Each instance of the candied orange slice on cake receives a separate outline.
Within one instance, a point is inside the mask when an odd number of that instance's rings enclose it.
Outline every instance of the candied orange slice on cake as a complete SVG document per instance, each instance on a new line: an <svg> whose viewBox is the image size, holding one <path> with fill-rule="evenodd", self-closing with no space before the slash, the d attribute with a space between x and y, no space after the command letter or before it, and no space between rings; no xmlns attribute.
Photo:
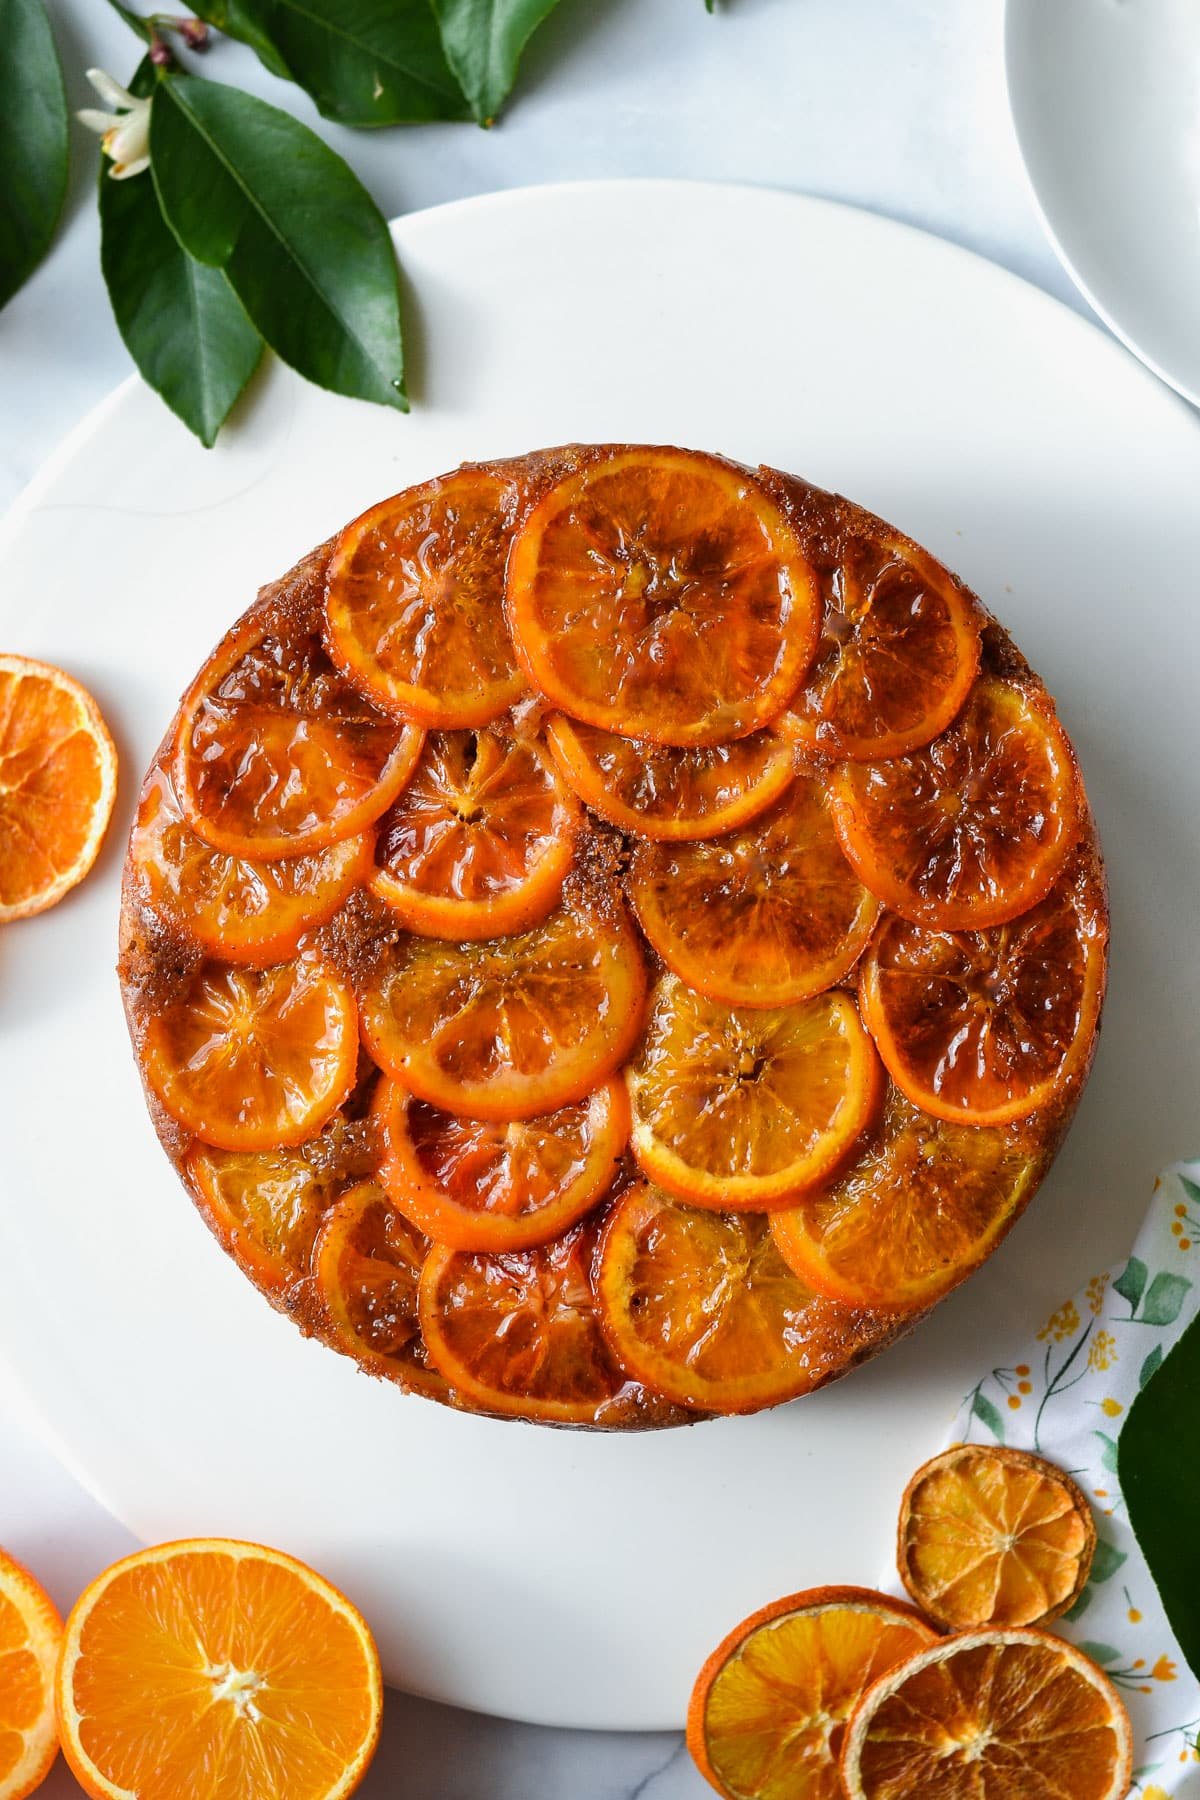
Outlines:
<svg viewBox="0 0 1200 1800"><path fill-rule="evenodd" d="M787 1206L792 1196L816 1182L845 1155L876 1109L880 1080L878 1060L849 994L837 990L779 1009L726 1008L690 990L669 974L656 987L644 1039L626 1071L632 1105L631 1149L644 1172L668 1191L699 1206L735 1210Z"/></svg>
<svg viewBox="0 0 1200 1800"><path fill-rule="evenodd" d="M805 1193L793 1208L773 1214L771 1225L778 1248L793 1270L815 1289L844 1304L907 1313L926 1309L968 1276L996 1246L1040 1180L1045 1158L1018 1126L974 1127L937 1120L919 1110L895 1088L889 1088L881 1115L854 1157L824 1184Z"/></svg>
<svg viewBox="0 0 1200 1800"><path fill-rule="evenodd" d="M643 932L666 964L692 989L733 1007L784 1007L832 986L848 973L868 941L879 911L877 899L861 885L842 853L823 782L802 773L770 812L743 830L711 842L638 845L630 865L629 894Z"/></svg>
<svg viewBox="0 0 1200 1800"><path fill-rule="evenodd" d="M378 504L344 529L338 537L328 570L326 601L327 638L333 656L344 671L383 705L432 728L470 727L489 723L511 706L525 688L513 657L503 612L505 561L520 497L516 483L480 468L466 468Z"/></svg>
<svg viewBox="0 0 1200 1800"><path fill-rule="evenodd" d="M842 1800L837 1762L846 1720L866 1690L886 1671L937 1641L937 1635L913 1608L879 1592L853 1587L823 1587L789 1595L757 1610L728 1635L706 1661L693 1688L687 1716L687 1744L696 1766L724 1800Z"/></svg>
<svg viewBox="0 0 1200 1800"><path fill-rule="evenodd" d="M882 763L842 763L833 784L835 820L844 850L864 884L886 904L913 922L947 930L976 930L1005 922L1032 908L1050 890L1078 836L1080 824L1076 769L1072 749L1046 698L1022 683L987 674L978 681L955 723L927 747Z"/></svg>
<svg viewBox="0 0 1200 1800"><path fill-rule="evenodd" d="M357 1013L354 998L335 970L312 951L288 963L261 970L203 963L149 1019L141 1048L146 1079L168 1113L203 1142L227 1150L260 1151L295 1145L315 1136L343 1103L354 1084L358 1054Z"/></svg>
<svg viewBox="0 0 1200 1800"><path fill-rule="evenodd" d="M507 608L517 652L536 688L565 713L606 730L669 745L714 744L746 735L781 713L807 670L816 641L820 601L816 578L789 523L753 475L719 458L672 449L628 449L585 461L548 491L518 528L508 562Z"/></svg>
<svg viewBox="0 0 1200 1800"><path fill-rule="evenodd" d="M431 1239L458 1249L498 1251L527 1248L561 1234L587 1212L609 1189L628 1140L629 1110L624 1082L612 1077L586 1098L542 1117L521 1121L479 1120L457 1117L416 1098L394 1082L381 1083L374 1108L384 1141L379 1176L396 1206Z"/></svg>
<svg viewBox="0 0 1200 1800"><path fill-rule="evenodd" d="M373 889L413 932L460 941L491 938L520 932L539 922L556 904L573 857L583 814L544 750L536 744L507 740L490 731L430 734L410 781L383 819L377 846Z"/></svg>
<svg viewBox="0 0 1200 1800"><path fill-rule="evenodd" d="M313 1268L327 1324L334 1343L370 1371L426 1396L445 1397L445 1383L430 1362L418 1323L418 1283L429 1246L426 1239L402 1216L374 1180L364 1180L343 1194L325 1217L314 1245Z"/></svg>
<svg viewBox="0 0 1200 1800"><path fill-rule="evenodd" d="M176 743L175 781L187 824L214 848L253 858L293 857L361 833L385 811L411 774L424 739L417 726L405 726L369 702L331 662L318 635L300 632L277 633L253 617L223 640L184 698Z"/></svg>
<svg viewBox="0 0 1200 1800"><path fill-rule="evenodd" d="M555 712L545 722L546 741L565 779L591 810L620 829L656 841L707 840L733 830L765 811L792 781L794 755L788 740L770 729L724 744L677 748L626 738Z"/></svg>
<svg viewBox="0 0 1200 1800"><path fill-rule="evenodd" d="M0 1800L23 1800L41 1786L56 1758L58 1746L54 1701L54 1675L63 1632L63 1623L54 1604L39 1582L17 1561L0 1550Z"/></svg>

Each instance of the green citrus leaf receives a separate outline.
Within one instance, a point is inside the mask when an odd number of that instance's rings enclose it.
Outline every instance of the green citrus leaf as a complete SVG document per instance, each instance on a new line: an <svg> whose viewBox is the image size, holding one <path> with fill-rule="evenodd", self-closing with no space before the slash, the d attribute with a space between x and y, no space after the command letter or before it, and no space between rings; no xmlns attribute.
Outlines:
<svg viewBox="0 0 1200 1800"><path fill-rule="evenodd" d="M195 7L196 15L223 33L250 46L271 73L284 80L292 79L291 73L267 31L262 28L257 17L258 9L242 0L205 0L205 4Z"/></svg>
<svg viewBox="0 0 1200 1800"><path fill-rule="evenodd" d="M523 51L534 31L554 9L558 0L432 0L440 27L446 57L479 124L492 125L512 87Z"/></svg>
<svg viewBox="0 0 1200 1800"><path fill-rule="evenodd" d="M68 116L62 73L48 18L41 0L0 0L0 43L3 47L4 94L0 109L0 308L17 292L49 249L65 196L68 164Z"/></svg>
<svg viewBox="0 0 1200 1800"><path fill-rule="evenodd" d="M1200 1321L1193 1320L1132 1404L1119 1439L1119 1477L1131 1524L1155 1582L1178 1644L1193 1672L1200 1676L1200 1535L1195 1528L1200 1515Z"/></svg>

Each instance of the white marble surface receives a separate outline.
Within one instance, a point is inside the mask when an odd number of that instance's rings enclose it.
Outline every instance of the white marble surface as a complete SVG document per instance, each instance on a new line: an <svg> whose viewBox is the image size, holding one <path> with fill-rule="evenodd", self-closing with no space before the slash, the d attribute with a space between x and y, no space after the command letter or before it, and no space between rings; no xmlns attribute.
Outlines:
<svg viewBox="0 0 1200 1800"><path fill-rule="evenodd" d="M968 244L1081 307L1044 240L1028 197L1008 120L1001 59L1002 0L726 0L714 19L698 0L565 0L529 53L519 92L503 124L488 135L464 125L370 135L320 127L354 163L388 215L499 187L574 177L651 174L740 179L804 190L875 208ZM676 1737L559 1733L481 1718L389 1693L382 1747L363 1793L379 1800L696 1800L707 1791ZM128 360L110 318L98 267L93 144L80 130L66 223L46 264L0 317L0 508L8 504L73 422L128 372ZM91 1575L130 1546L130 1538L43 1449L30 1422L0 1394L0 1541L39 1570L65 1607ZM137 44L100 0L50 0L74 104L87 103L82 68L95 62L126 78L137 60ZM272 81L239 48L223 44L208 60L206 73L240 81L313 120L306 99ZM52 1800L79 1791L60 1765L42 1791ZM715 346L713 379L721 379L721 347Z"/></svg>

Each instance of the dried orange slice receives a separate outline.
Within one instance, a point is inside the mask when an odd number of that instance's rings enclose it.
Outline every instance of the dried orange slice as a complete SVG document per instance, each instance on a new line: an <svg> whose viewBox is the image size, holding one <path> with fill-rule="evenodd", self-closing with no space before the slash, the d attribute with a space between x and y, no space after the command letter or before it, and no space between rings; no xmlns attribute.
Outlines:
<svg viewBox="0 0 1200 1800"><path fill-rule="evenodd" d="M384 1142L379 1176L395 1205L431 1239L458 1249L499 1251L527 1248L561 1234L587 1212L609 1189L628 1140L629 1110L625 1087L618 1077L605 1082L586 1099L524 1122L463 1119L417 1099L396 1083L383 1082L374 1105Z"/></svg>
<svg viewBox="0 0 1200 1800"><path fill-rule="evenodd" d="M514 540L508 563L507 608L518 654L537 690L573 717L622 735L679 745L714 744L746 735L781 712L805 673L815 646L820 602L816 578L782 512L747 471L717 458L673 449L640 448L592 457L556 484L533 508Z"/></svg>
<svg viewBox="0 0 1200 1800"><path fill-rule="evenodd" d="M339 1199L323 1221L314 1249L313 1268L329 1328L336 1345L371 1372L394 1381L407 1390L445 1398L445 1383L429 1359L419 1329L417 1304L418 1282L429 1246L425 1238L397 1210L375 1181L359 1182Z"/></svg>
<svg viewBox="0 0 1200 1800"><path fill-rule="evenodd" d="M838 845L824 783L800 774L771 812L745 829L712 842L675 845L643 843L635 851L630 867L629 894L643 932L668 966L692 989L734 1007L784 1007L832 986L848 973L869 939L878 914L878 901L859 882Z"/></svg>
<svg viewBox="0 0 1200 1800"><path fill-rule="evenodd" d="M84 1591L68 1618L57 1682L57 1707L64 1755L85 1792L97 1800L228 1800L341 1800L358 1786L374 1754L380 1728L382 1689L378 1655L368 1626L344 1595L303 1563L276 1550L226 1539L195 1539L143 1549L111 1566Z"/></svg>
<svg viewBox="0 0 1200 1800"><path fill-rule="evenodd" d="M1102 897L1084 869L1063 878L1044 901L1014 921L979 932L934 932L891 916L878 932L860 971L860 1004L863 1018L892 1077L914 1103L940 1118L976 1124L1000 1124L1041 1111L1087 1062L1094 1042L1106 975L1107 924Z"/></svg>
<svg viewBox="0 0 1200 1800"><path fill-rule="evenodd" d="M1132 1734L1127 1712L1112 1682L1079 1649L1045 1632L1029 1629L967 1633L942 1641L883 1675L869 1690L849 1720L839 1769L848 1800L967 1800L1033 1800L1033 1796L1070 1796L1070 1800L1125 1800L1132 1773Z"/></svg>
<svg viewBox="0 0 1200 1800"><path fill-rule="evenodd" d="M377 847L374 890L413 932L460 941L483 939L521 932L543 919L559 899L582 820L581 810L542 749L534 744L504 740L492 731L431 734L409 783L383 820Z"/></svg>
<svg viewBox="0 0 1200 1800"><path fill-rule="evenodd" d="M365 979L361 996L363 1030L376 1062L394 1079L432 1105L473 1118L509 1120L534 1118L584 1097L625 1059L640 1029L645 991L644 968L634 933L617 899L604 906L576 893L542 923L518 937L459 945L409 935L387 949Z"/></svg>
<svg viewBox="0 0 1200 1800"><path fill-rule="evenodd" d="M846 1720L866 1690L886 1671L937 1641L937 1635L913 1608L880 1593L855 1587L822 1587L787 1596L754 1612L728 1635L706 1661L693 1688L687 1716L687 1744L696 1766L724 1800L842 1800L837 1763Z"/></svg>
<svg viewBox="0 0 1200 1800"><path fill-rule="evenodd" d="M889 1088L882 1114L854 1159L822 1185L805 1193L794 1208L775 1213L770 1224L779 1250L800 1278L842 1304L909 1313L929 1307L976 1269L1012 1224L1039 1181L1046 1157L1019 1127L972 1127L936 1120L917 1109L896 1088Z"/></svg>
<svg viewBox="0 0 1200 1800"><path fill-rule="evenodd" d="M1087 1582L1098 1537L1088 1500L1071 1476L1039 1456L1001 1446L959 1444L924 1464L910 1481L902 1503L898 1535L898 1569L906 1590L929 1618L952 1631L985 1627L1020 1627L1043 1624L1071 1609Z"/></svg>
<svg viewBox="0 0 1200 1800"><path fill-rule="evenodd" d="M402 725L366 700L333 664L317 635L276 635L255 617L228 636L203 668L184 699L176 744L176 786L188 825L215 848L256 859L297 856L361 833L386 810L412 772L424 740L421 729Z"/></svg>
<svg viewBox="0 0 1200 1800"><path fill-rule="evenodd" d="M930 556L896 536L852 540L827 596L821 638L807 682L797 694L781 727L798 742L831 758L875 761L896 757L931 741L950 724L967 698L980 662L980 617L978 608L960 584Z"/></svg>
<svg viewBox="0 0 1200 1800"><path fill-rule="evenodd" d="M87 874L96 859L108 825L116 795L117 751L95 701L78 682L54 666L18 655L0 655L0 923L34 915L54 905Z"/></svg>
<svg viewBox="0 0 1200 1800"><path fill-rule="evenodd" d="M884 763L841 765L833 784L835 820L844 850L864 884L890 907L913 922L947 930L978 930L1013 919L1043 898L1053 884L1080 832L1077 778L1072 749L1046 698L1019 683L989 675L980 679L954 725L927 747Z"/></svg>
<svg viewBox="0 0 1200 1800"><path fill-rule="evenodd" d="M54 1676L63 1630L62 1619L46 1591L22 1565L0 1550L0 1800L23 1800L42 1784L54 1762L58 1747L54 1707Z"/></svg>
<svg viewBox="0 0 1200 1800"><path fill-rule="evenodd" d="M777 1010L728 1009L693 992L674 976L666 976L655 989L648 1025L636 1058L626 1069L633 1114L631 1149L645 1173L670 1192L707 1208L759 1210L787 1204L798 1191L810 1187L841 1159L870 1119L879 1095L879 1064L850 996L838 990Z"/></svg>
<svg viewBox="0 0 1200 1800"><path fill-rule="evenodd" d="M383 501L346 527L336 542L327 577L326 610L328 643L335 659L348 675L382 704L430 727L474 727L494 720L517 699L525 686L516 668L502 610L506 555L520 495L514 482L479 469L467 468Z"/></svg>
<svg viewBox="0 0 1200 1800"><path fill-rule="evenodd" d="M674 748L626 738L556 713L545 720L546 740L565 779L591 810L621 829L657 841L707 840L735 829L766 810L782 794L792 779L794 754L787 740L771 729L724 744Z"/></svg>
<svg viewBox="0 0 1200 1800"><path fill-rule="evenodd" d="M355 1078L358 1047L356 1006L352 995L331 966L309 951L289 963L259 970L205 963L185 979L178 993L151 1016L142 1044L144 1077L169 1114L203 1142L228 1150L268 1150L295 1145L315 1136L347 1097Z"/></svg>

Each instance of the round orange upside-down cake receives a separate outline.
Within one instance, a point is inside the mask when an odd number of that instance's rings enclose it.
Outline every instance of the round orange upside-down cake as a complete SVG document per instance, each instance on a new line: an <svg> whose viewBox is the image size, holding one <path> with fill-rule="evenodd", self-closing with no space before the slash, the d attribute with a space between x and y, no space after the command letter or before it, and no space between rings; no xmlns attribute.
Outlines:
<svg viewBox="0 0 1200 1800"><path fill-rule="evenodd" d="M821 1386L888 1344L985 1260L1029 1201L1060 1143L1089 1070L1106 981L1107 914L1102 865L1074 754L1044 687L973 594L914 542L854 505L784 474L677 449L597 445L464 468L379 503L263 591L194 679L145 780L125 868L120 973L133 1041L158 1135L216 1237L263 1294L302 1328L403 1389L470 1410L560 1424L622 1429L767 1408Z"/></svg>

